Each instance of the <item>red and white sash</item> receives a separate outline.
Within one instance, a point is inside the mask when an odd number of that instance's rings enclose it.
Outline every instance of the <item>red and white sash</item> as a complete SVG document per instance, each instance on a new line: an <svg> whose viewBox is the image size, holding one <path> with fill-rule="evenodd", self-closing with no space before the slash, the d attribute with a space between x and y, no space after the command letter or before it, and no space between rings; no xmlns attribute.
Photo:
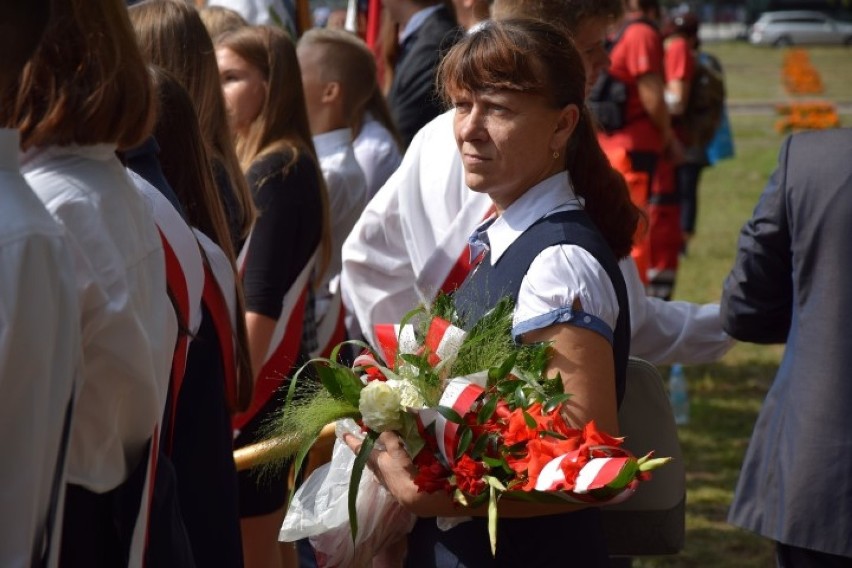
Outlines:
<svg viewBox="0 0 852 568"><path fill-rule="evenodd" d="M236 317L244 317L237 313L236 290L236 278L233 267L225 254L218 245L196 228L195 233L199 244L205 256L205 277L203 301L213 322L220 348L225 384L225 396L230 408L237 408L239 400L236 357Z"/></svg>
<svg viewBox="0 0 852 568"><path fill-rule="evenodd" d="M282 311L276 323L267 353L262 367L257 375L252 402L246 411L235 416L232 423L237 433L253 418L291 374L297 361L302 341L304 315L310 281L315 267L318 252L315 252L284 296L282 303ZM248 241L239 258L244 263L248 246ZM242 272L244 264L240 264L240 271Z"/></svg>
<svg viewBox="0 0 852 568"><path fill-rule="evenodd" d="M466 278L473 266L470 259L468 244L468 238L477 226L494 213L493 204L486 194L472 193L466 201L439 243L424 264L417 277L416 286L418 293L423 300L432 300L439 291L448 294L457 289Z"/></svg>

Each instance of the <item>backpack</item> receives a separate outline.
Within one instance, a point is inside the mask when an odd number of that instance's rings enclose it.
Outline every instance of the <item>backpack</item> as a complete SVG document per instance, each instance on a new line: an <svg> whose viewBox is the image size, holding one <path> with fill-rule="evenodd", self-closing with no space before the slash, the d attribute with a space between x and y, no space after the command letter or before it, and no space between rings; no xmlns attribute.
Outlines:
<svg viewBox="0 0 852 568"><path fill-rule="evenodd" d="M587 105L600 130L609 133L623 128L625 124L625 107L627 99L627 85L622 81L615 78L607 71L603 71L598 78L587 99ZM638 18L625 23L614 38L608 42L607 51L611 52L614 47L620 40L629 26L638 23L645 24L657 29L654 23L644 18Z"/></svg>
<svg viewBox="0 0 852 568"><path fill-rule="evenodd" d="M723 75L721 71L721 67L716 59L708 54L701 53L696 59L695 71L690 86L688 101L680 122L688 136L687 145L703 148L707 146L714 137L722 117L726 95Z"/></svg>

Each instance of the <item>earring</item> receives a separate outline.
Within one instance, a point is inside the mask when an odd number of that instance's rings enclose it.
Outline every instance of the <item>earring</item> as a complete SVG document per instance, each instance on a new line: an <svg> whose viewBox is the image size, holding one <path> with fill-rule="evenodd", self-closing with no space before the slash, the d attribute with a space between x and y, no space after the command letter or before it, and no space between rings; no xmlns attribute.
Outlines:
<svg viewBox="0 0 852 568"><path fill-rule="evenodd" d="M559 158L560 155L558 151L554 151L552 156L554 160Z"/></svg>

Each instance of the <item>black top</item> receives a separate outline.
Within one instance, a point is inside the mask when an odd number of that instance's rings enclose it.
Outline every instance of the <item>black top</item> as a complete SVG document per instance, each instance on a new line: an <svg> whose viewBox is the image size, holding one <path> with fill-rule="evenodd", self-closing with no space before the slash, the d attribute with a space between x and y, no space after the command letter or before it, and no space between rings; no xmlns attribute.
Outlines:
<svg viewBox="0 0 852 568"><path fill-rule="evenodd" d="M121 152L119 154L127 168L139 175L159 191L162 195L166 197L178 212L185 218L180 202L174 191L165 176L158 158L160 147L155 138L151 136L144 142L135 148Z"/></svg>
<svg viewBox="0 0 852 568"><path fill-rule="evenodd" d="M282 300L319 245L322 231L322 205L319 181L320 172L311 157L303 152L293 161L293 152L274 152L256 160L247 172L247 178L258 212L245 262L243 279L247 310L278 320L282 309Z"/></svg>
<svg viewBox="0 0 852 568"><path fill-rule="evenodd" d="M239 216L240 209L231 180L221 161L215 158L210 158L211 166L218 193L221 199L232 244L235 254L239 254L245 241L241 236L242 226L240 215Z"/></svg>
<svg viewBox="0 0 852 568"><path fill-rule="evenodd" d="M389 107L404 144L407 147L418 130L445 110L435 90L435 71L442 58L461 35L454 17L443 5L425 19L421 27L405 40L401 48L388 98Z"/></svg>

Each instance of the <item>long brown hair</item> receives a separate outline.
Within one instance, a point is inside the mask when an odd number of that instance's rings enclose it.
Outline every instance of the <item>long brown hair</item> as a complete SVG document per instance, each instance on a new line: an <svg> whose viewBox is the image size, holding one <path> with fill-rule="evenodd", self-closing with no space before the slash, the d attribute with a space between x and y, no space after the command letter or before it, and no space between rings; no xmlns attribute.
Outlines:
<svg viewBox="0 0 852 568"><path fill-rule="evenodd" d="M39 45L16 82L4 91L0 100L0 122L7 127L17 128L21 134L21 145L24 150L34 146L111 143L121 147L133 147L145 140L153 127L155 108L151 82L142 56L135 42L124 4L119 0L52 0L49 20Z"/></svg>
<svg viewBox="0 0 852 568"><path fill-rule="evenodd" d="M129 13L141 50L150 62L171 72L189 94L194 104L203 138L210 158L221 165L229 178L234 203L238 206L237 216L241 239L248 235L256 214L249 188L239 166L226 116L224 99L222 94L213 44L196 9L185 2L178 0L148 0L130 7Z"/></svg>
<svg viewBox="0 0 852 568"><path fill-rule="evenodd" d="M293 43L283 30L268 26L254 26L242 28L218 37L216 48L227 48L261 72L266 84L266 96L258 116L250 125L246 135L237 135L237 152L242 168L247 171L253 162L264 155L285 150L293 156L291 165L302 151L309 156L320 173L319 165L308 122L300 70ZM331 259L331 230L327 190L322 174L318 176L323 212L323 224L321 234L319 275L324 274Z"/></svg>
<svg viewBox="0 0 852 568"><path fill-rule="evenodd" d="M572 41L560 30L548 23L539 20L518 19L488 23L476 32L469 34L451 49L439 68L438 84L447 99L449 93L490 90L508 90L542 95L555 109L575 105L580 111L579 121L567 145L565 163L577 194L585 199L585 209L618 258L629 255L633 238L641 213L632 203L623 177L611 167L608 159L599 145L592 119L584 103L585 72L583 62Z"/></svg>
<svg viewBox="0 0 852 568"><path fill-rule="evenodd" d="M211 168L191 99L186 91L170 73L153 65L151 71L159 102L159 110L155 130L155 136L161 149L159 160L166 178L177 196L190 225L198 229L213 240L224 252L236 274L235 252L232 246L225 212L215 184ZM245 305L240 278L235 278L236 288L237 311L235 335L237 374L237 400L231 400L232 411L244 410L251 402L253 379L244 314Z"/></svg>

